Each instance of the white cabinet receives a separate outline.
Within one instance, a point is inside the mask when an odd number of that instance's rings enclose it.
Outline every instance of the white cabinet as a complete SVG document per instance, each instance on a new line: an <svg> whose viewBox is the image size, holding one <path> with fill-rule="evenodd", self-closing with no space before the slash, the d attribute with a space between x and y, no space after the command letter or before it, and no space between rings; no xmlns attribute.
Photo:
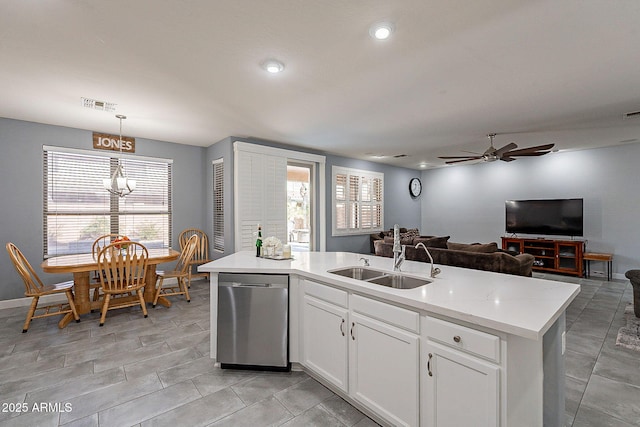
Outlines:
<svg viewBox="0 0 640 427"><path fill-rule="evenodd" d="M375 411L393 424L399 426L418 426L419 388L419 338L415 335L360 314L352 313L350 328L350 386L351 394L356 400Z"/></svg>
<svg viewBox="0 0 640 427"><path fill-rule="evenodd" d="M419 332L420 318L418 313L378 301L352 294L326 285L304 280L302 343L303 343L302 360L305 367L325 381L339 388L348 396L373 412L390 424L401 426L419 426Z"/></svg>
<svg viewBox="0 0 640 427"><path fill-rule="evenodd" d="M348 327L347 292L312 282L304 279L303 322L301 342L303 343L302 355L303 365L310 369L343 391L348 392Z"/></svg>
<svg viewBox="0 0 640 427"><path fill-rule="evenodd" d="M346 332L348 328L347 318L349 312L345 309L322 301L306 294L304 300L303 355L304 365L315 372L340 389L347 392L348 376L347 366L348 362L347 337Z"/></svg>
<svg viewBox="0 0 640 427"><path fill-rule="evenodd" d="M425 347L427 377L425 383L423 422L424 426L452 427L467 426L499 426L499 413L498 396L499 382L499 367L483 361L482 360L428 341Z"/></svg>
<svg viewBox="0 0 640 427"><path fill-rule="evenodd" d="M500 425L500 341L498 337L437 319L425 318L424 325L425 342L422 348L422 358L424 362L421 370L422 386L422 425L426 427L456 427L466 425L485 427Z"/></svg>

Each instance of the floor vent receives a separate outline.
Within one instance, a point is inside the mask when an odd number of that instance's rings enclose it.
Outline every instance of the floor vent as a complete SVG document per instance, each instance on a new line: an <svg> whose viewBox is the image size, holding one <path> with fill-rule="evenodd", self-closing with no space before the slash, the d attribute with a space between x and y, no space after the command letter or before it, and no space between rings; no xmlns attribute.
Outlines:
<svg viewBox="0 0 640 427"><path fill-rule="evenodd" d="M115 112L117 104L108 102L91 99L82 97L81 99L82 105L87 108L104 111L111 112Z"/></svg>

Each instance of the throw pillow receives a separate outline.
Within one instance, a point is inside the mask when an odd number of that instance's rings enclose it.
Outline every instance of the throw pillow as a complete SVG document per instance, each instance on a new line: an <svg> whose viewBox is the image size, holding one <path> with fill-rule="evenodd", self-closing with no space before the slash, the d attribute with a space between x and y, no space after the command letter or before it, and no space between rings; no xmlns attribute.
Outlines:
<svg viewBox="0 0 640 427"><path fill-rule="evenodd" d="M432 237L430 238L418 237L414 239L413 244L416 245L419 243L423 243L427 247L447 249L447 242L450 236L445 236L443 237Z"/></svg>

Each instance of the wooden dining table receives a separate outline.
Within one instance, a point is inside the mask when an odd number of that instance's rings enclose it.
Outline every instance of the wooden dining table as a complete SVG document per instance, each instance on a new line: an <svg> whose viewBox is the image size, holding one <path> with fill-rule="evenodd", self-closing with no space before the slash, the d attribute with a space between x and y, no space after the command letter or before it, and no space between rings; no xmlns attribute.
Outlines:
<svg viewBox="0 0 640 427"><path fill-rule="evenodd" d="M101 309L103 301L92 301L90 297L90 272L98 270L98 264L91 253L84 253L47 258L40 266L45 273L72 273L74 284L74 301L79 315L88 313L92 310ZM158 248L156 249L148 249L149 256L145 276L144 298L147 303L153 303L156 281L156 265L175 260L179 257L180 253L170 248ZM73 314L67 314L58 324L61 329L73 319ZM171 306L171 302L164 297L160 296L157 302L167 307Z"/></svg>

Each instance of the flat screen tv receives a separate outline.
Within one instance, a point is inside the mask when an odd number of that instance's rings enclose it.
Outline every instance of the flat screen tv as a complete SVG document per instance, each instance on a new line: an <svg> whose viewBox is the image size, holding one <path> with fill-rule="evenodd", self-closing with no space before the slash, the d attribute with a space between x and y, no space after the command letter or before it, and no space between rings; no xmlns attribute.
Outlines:
<svg viewBox="0 0 640 427"><path fill-rule="evenodd" d="M505 202L506 210L506 224L506 233L523 234L558 235L573 236L583 236L583 199L570 199L528 200L509 200Z"/></svg>

